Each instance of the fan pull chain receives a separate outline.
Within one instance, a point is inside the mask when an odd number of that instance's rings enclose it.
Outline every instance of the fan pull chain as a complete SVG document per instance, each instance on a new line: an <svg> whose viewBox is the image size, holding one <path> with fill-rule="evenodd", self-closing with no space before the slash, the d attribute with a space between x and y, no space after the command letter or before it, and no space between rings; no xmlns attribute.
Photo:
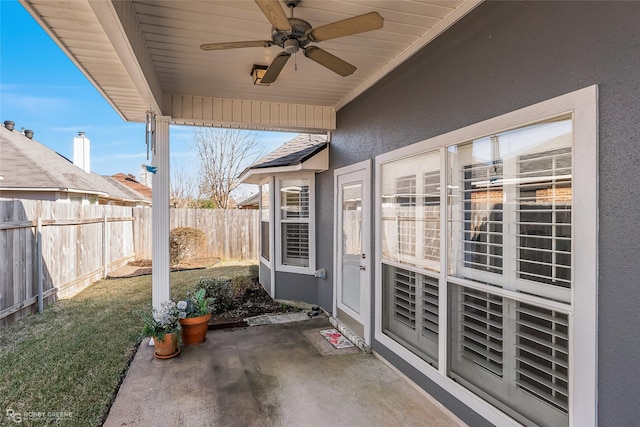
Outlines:
<svg viewBox="0 0 640 427"><path fill-rule="evenodd" d="M298 71L297 64L297 50L294 54L294 72L296 72ZM292 20L294 17L294 11L295 7L296 6L292 5L290 7L289 5L291 18Z"/></svg>

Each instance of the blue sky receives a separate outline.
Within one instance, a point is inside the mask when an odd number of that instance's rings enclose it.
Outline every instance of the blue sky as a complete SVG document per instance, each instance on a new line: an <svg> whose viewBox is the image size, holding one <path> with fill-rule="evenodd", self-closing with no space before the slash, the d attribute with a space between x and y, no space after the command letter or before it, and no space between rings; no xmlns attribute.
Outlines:
<svg viewBox="0 0 640 427"><path fill-rule="evenodd" d="M0 121L13 120L17 129L32 129L35 133L33 138L68 158L73 159L73 138L82 130L91 141L91 168L93 172L104 175L110 175L121 172L139 176L140 164L147 163L143 123L126 123L112 108L92 85L16 0L0 0ZM171 126L171 162L177 168L190 168L198 161L192 146L193 128L184 126ZM252 132L268 153L296 135L289 133L264 132Z"/></svg>

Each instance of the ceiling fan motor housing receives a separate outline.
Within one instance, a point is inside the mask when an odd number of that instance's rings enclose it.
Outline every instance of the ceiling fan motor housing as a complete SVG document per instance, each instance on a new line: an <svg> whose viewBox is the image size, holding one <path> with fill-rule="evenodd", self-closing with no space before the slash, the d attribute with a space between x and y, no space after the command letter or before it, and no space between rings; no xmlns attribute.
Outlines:
<svg viewBox="0 0 640 427"><path fill-rule="evenodd" d="M289 53L295 53L299 47L305 47L310 42L307 38L305 33L313 27L308 22L298 18L288 18L290 24L292 28L290 32L286 31L281 31L273 28L271 37L274 44L284 48ZM291 52L287 49L286 41L293 39L297 41L297 48Z"/></svg>
<svg viewBox="0 0 640 427"><path fill-rule="evenodd" d="M284 2L286 6L290 8L292 7L296 7L301 1L302 0L285 0Z"/></svg>

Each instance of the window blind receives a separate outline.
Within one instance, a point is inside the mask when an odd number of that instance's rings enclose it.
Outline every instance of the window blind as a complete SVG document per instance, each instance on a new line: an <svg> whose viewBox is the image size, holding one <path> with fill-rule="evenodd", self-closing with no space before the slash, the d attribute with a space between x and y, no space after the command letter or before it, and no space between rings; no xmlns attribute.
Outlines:
<svg viewBox="0 0 640 427"><path fill-rule="evenodd" d="M465 267L499 274L503 273L503 187L500 183L503 179L503 166L501 160L496 162L469 165L465 165L462 170L460 182L463 207L461 214L461 229L465 231L461 248Z"/></svg>
<svg viewBox="0 0 640 427"><path fill-rule="evenodd" d="M399 178L396 181L396 198L398 221L398 250L399 254L411 257L415 256L416 250L416 214L415 210L416 204L416 177L413 175Z"/></svg>
<svg viewBox="0 0 640 427"><path fill-rule="evenodd" d="M423 174L423 187L422 210L423 216L422 220L423 224L423 239L422 243L423 249L422 253L424 259L438 262L440 259L440 171L431 171Z"/></svg>
<svg viewBox="0 0 640 427"><path fill-rule="evenodd" d="M517 190L517 245L516 272L519 278L561 287L569 288L571 284L571 232L572 180L571 148L564 148L519 157L517 164L518 169Z"/></svg>

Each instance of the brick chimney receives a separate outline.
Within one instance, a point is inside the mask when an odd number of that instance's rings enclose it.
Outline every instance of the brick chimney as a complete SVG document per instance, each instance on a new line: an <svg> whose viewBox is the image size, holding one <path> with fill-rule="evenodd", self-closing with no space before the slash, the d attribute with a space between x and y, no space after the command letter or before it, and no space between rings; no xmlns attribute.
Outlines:
<svg viewBox="0 0 640 427"><path fill-rule="evenodd" d="M73 164L79 167L89 174L91 172L90 165L90 140L86 136L84 132L78 132L78 136L74 137L74 143Z"/></svg>

